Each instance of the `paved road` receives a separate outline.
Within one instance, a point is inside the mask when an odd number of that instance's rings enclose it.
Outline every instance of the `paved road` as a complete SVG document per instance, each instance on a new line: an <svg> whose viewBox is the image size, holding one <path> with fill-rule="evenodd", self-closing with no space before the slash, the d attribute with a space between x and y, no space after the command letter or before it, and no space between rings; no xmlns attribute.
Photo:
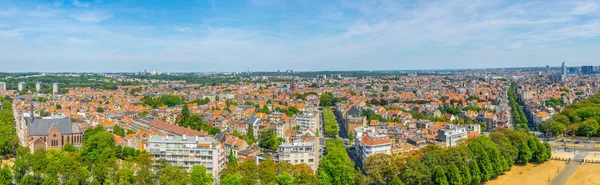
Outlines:
<svg viewBox="0 0 600 185"><path fill-rule="evenodd" d="M589 152L586 150L581 150L577 147L576 154L569 164L559 173L557 177L554 178L550 184L551 185L564 185L569 179L577 169L577 168L581 166L580 161L584 159L585 159ZM593 145L589 144L587 144L583 147L586 149L593 148Z"/></svg>

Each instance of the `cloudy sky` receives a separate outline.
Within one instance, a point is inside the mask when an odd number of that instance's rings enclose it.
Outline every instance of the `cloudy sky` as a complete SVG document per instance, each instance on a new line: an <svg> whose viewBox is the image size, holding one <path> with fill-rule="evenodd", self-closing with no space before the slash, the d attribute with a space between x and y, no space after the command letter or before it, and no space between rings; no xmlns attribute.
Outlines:
<svg viewBox="0 0 600 185"><path fill-rule="evenodd" d="M148 69L175 72L242 71L249 69L255 71L292 69L297 71L312 70L354 70L480 68L558 65L563 61L570 65L600 65L600 0L585 1L573 0L508 1L492 0L459 0L455 1L437 0L416 1L368 0L359 1L343 0L188 0L182 1L170 0L120 1L98 0L93 1L75 0L54 1L0 0L0 71L9 72L39 71L52 72L68 71L94 72L138 71Z"/></svg>

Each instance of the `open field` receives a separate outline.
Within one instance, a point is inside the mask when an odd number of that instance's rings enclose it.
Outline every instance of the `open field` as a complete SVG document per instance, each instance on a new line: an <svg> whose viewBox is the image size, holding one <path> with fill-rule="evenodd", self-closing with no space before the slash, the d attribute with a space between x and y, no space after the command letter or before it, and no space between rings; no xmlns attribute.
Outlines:
<svg viewBox="0 0 600 185"><path fill-rule="evenodd" d="M513 166L510 171L509 171L495 179L489 181L484 184L488 185L505 185L509 184L546 185L549 183L548 178L552 179L558 174L556 170L562 170L566 165L564 161L550 160L546 162L541 164L534 164L530 163L526 165L518 166Z"/></svg>
<svg viewBox="0 0 600 185"><path fill-rule="evenodd" d="M567 185L600 185L600 164L598 164L586 163L578 168L575 172L569 179L566 184Z"/></svg>

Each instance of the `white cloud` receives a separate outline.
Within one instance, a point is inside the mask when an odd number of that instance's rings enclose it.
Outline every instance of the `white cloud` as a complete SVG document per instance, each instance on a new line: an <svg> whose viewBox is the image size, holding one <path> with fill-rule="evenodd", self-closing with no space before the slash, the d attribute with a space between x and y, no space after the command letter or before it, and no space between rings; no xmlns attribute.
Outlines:
<svg viewBox="0 0 600 185"><path fill-rule="evenodd" d="M78 0L73 0L73 5L77 7L82 7L87 8L91 5L90 4L89 2L81 2Z"/></svg>
<svg viewBox="0 0 600 185"><path fill-rule="evenodd" d="M77 13L73 15L76 20L87 23L95 23L102 22L108 20L112 18L112 14L109 13L104 11L82 11L84 12Z"/></svg>

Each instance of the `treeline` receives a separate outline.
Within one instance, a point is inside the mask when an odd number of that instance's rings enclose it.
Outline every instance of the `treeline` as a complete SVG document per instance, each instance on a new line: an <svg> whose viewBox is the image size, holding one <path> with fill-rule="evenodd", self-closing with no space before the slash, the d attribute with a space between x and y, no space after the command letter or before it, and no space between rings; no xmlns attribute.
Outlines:
<svg viewBox="0 0 600 185"><path fill-rule="evenodd" d="M166 94L158 97L144 96L141 100L143 104L155 108L165 105L171 107L177 105L179 105L183 103L183 101L181 97L174 95Z"/></svg>
<svg viewBox="0 0 600 185"><path fill-rule="evenodd" d="M548 160L551 155L551 149L549 144L540 142L537 137L527 132L504 129L498 129L491 133L490 136L481 136L466 140L464 144L455 147L441 148L436 145L429 145L421 149L413 155L406 157L395 157L385 154L374 155L366 160L364 169L369 182L373 184L405 184L409 185L430 184L441 184L460 185L479 184L496 177L509 170L515 164L525 164L529 162L543 162Z"/></svg>
<svg viewBox="0 0 600 185"><path fill-rule="evenodd" d="M323 93L322 93L319 100L320 100L320 106L323 107L334 106L337 104L335 103L341 102L341 99L333 96L331 92L325 92Z"/></svg>
<svg viewBox="0 0 600 185"><path fill-rule="evenodd" d="M94 89L112 90L116 90L120 86L126 86L141 85L145 83L137 82L115 82L110 79L97 75L82 75L78 76L42 76L23 78L10 78L5 80L8 89L12 89L16 90L19 82L25 82L30 91L35 92L35 84L40 81L44 86L44 92L51 92L52 83L59 83L61 88L80 87L90 87ZM65 91L60 90L64 93Z"/></svg>
<svg viewBox="0 0 600 185"><path fill-rule="evenodd" d="M198 114L192 114L189 108L186 103L182 108L182 112L181 117L177 122L178 126L189 128L194 130L203 131L210 134L210 135L214 135L222 132L221 131L220 129L211 125L207 122L203 120L202 115Z"/></svg>
<svg viewBox="0 0 600 185"><path fill-rule="evenodd" d="M331 108L326 108L323 108L323 123L325 135L328 137L335 137L337 136L339 132L339 128L333 112Z"/></svg>
<svg viewBox="0 0 600 185"><path fill-rule="evenodd" d="M514 81L510 86L507 92L509 98L509 102L511 107L511 111L516 128L515 126L515 128L521 130L529 130L529 127L527 118L523 110L519 105L517 101L516 84Z"/></svg>
<svg viewBox="0 0 600 185"><path fill-rule="evenodd" d="M2 101L2 110L0 110L0 156L13 155L15 154L16 149L19 145L18 137L14 125L14 119L12 109L12 104L9 97L4 97L0 96L0 101Z"/></svg>
<svg viewBox="0 0 600 185"><path fill-rule="evenodd" d="M368 182L364 175L363 175L356 169L354 164L348 155L346 149L342 140L330 138L326 142L326 146L325 155L320 163L318 168L317 175L319 179L319 184L324 185L335 185L342 184L346 185L359 184L367 184Z"/></svg>
<svg viewBox="0 0 600 185"><path fill-rule="evenodd" d="M598 122L600 119L600 93L578 102L565 107L563 111L552 119L546 120L540 124L540 131L547 133L551 133L555 136L561 136L564 134L568 133L573 136L577 135L589 137L596 136L600 136L600 126Z"/></svg>
<svg viewBox="0 0 600 185"><path fill-rule="evenodd" d="M179 167L167 164L165 160L158 160L155 165L152 155L129 147L122 147L114 143L113 135L100 127L88 129L85 133L83 146L79 150L71 144L66 144L62 150L38 150L32 153L26 148L22 147L18 148L16 159L12 168L5 165L0 171L0 184L9 184L14 180L17 184L30 185L53 185L58 184L81 185L145 184L166 184L170 185L189 184L210 184L214 179L204 166L194 166L189 173Z"/></svg>
<svg viewBox="0 0 600 185"><path fill-rule="evenodd" d="M239 164L235 161L228 163L225 169L222 170L220 176L220 185L248 185L269 184L290 185L294 184L315 185L319 184L318 180L313 171L310 167L303 163L303 164L294 165L287 162L281 161L279 163L275 163L271 158L267 158L258 164L255 160L246 160Z"/></svg>

